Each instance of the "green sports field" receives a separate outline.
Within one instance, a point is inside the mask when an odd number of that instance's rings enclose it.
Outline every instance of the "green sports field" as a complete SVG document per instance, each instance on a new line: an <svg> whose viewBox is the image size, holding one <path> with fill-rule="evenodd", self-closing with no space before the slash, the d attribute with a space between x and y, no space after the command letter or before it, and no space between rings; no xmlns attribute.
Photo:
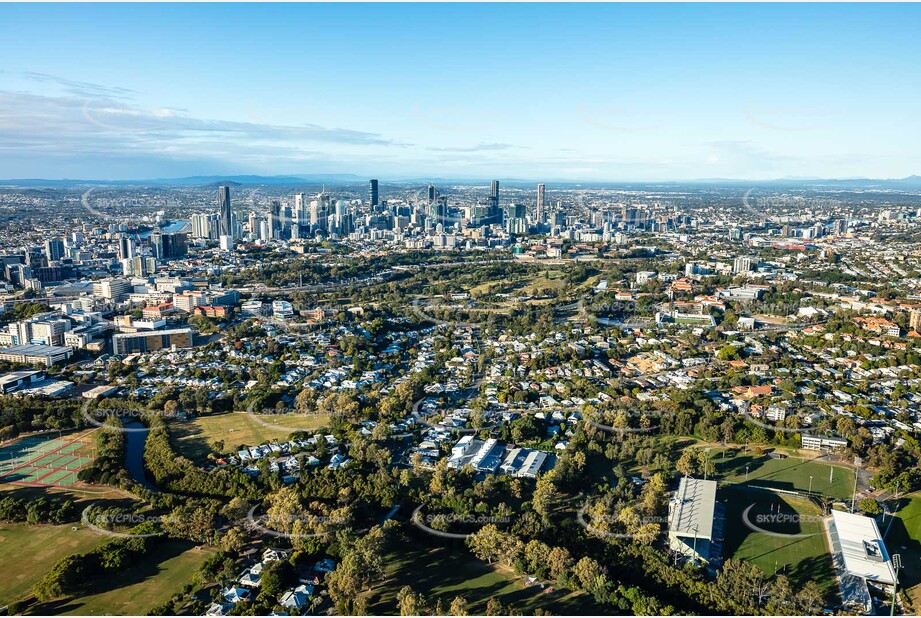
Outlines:
<svg viewBox="0 0 921 618"><path fill-rule="evenodd" d="M31 607L28 613L32 615L145 615L154 607L166 601L186 584L191 582L194 574L205 560L214 554L214 549L205 547L200 549L184 541L166 541L159 544L139 563L104 578L99 578L93 583L91 592L83 596L69 598ZM103 542L110 539L96 535Z"/></svg>
<svg viewBox="0 0 921 618"><path fill-rule="evenodd" d="M816 582L829 602L836 602L838 593L836 580L827 544L821 509L808 499L736 487L722 487L718 493L718 499L725 507L725 537L722 557L741 559L754 563L770 577L776 573L787 575L796 589L811 580ZM749 526L764 529L767 533L757 532Z"/></svg>
<svg viewBox="0 0 921 618"><path fill-rule="evenodd" d="M915 493L901 498L898 502L898 510L894 520L887 516L881 520L880 529L884 536L885 543L890 554L900 554L903 568L899 575L902 588L908 592L914 613L921 611L921 493Z"/></svg>
<svg viewBox="0 0 921 618"><path fill-rule="evenodd" d="M731 455L727 453L724 460L717 451L715 455L717 479L737 484L766 487L774 489L807 492L810 487L810 476L812 492L840 500L850 500L854 486L854 472L850 468L831 465L822 461L808 460L792 457L773 459L766 455L758 455L749 451Z"/></svg>
<svg viewBox="0 0 921 618"><path fill-rule="evenodd" d="M73 524L53 526L49 525L35 526L24 524L0 523L0 564L5 564L4 577L0 579L0 605L5 605L10 602L30 596L31 586L42 578L61 557L77 553L85 553L110 539L78 526L78 530L73 530Z"/></svg>
<svg viewBox="0 0 921 618"><path fill-rule="evenodd" d="M200 464L206 461L208 454L216 451L229 455L235 454L238 446L254 446L277 440L285 440L292 433L299 430L314 431L328 424L330 418L325 415L288 414L284 415L252 415L245 413L226 413L198 417L189 422L171 421L169 425L171 440L177 452ZM223 442L223 449L216 449L216 442Z"/></svg>

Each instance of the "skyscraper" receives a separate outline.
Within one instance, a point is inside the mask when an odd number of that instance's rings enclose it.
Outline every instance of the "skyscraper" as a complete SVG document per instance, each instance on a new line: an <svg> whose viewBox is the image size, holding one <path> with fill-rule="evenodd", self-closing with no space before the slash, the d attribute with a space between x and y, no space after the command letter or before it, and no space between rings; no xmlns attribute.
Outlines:
<svg viewBox="0 0 921 618"><path fill-rule="evenodd" d="M537 223L542 223L542 219L545 202L545 185L542 183L537 185L537 199L536 212L535 214Z"/></svg>
<svg viewBox="0 0 921 618"><path fill-rule="evenodd" d="M437 190L433 183L428 186L428 202L430 205L435 203L437 196Z"/></svg>
<svg viewBox="0 0 921 618"><path fill-rule="evenodd" d="M501 223L502 218L502 214L499 209L499 180L492 180L490 194L487 203L487 211L484 223L486 224Z"/></svg>
<svg viewBox="0 0 921 618"><path fill-rule="evenodd" d="M208 213L204 214L193 214L191 218L192 228L192 238L217 240L221 232L221 217L220 213Z"/></svg>
<svg viewBox="0 0 921 618"><path fill-rule="evenodd" d="M151 235L150 240L151 250L155 258L162 260L168 260L187 256L187 250L188 236L184 233L164 233L157 231Z"/></svg>
<svg viewBox="0 0 921 618"><path fill-rule="evenodd" d="M130 259L135 257L135 243L130 237L126 236L119 237L118 246L118 259L123 260Z"/></svg>
<svg viewBox="0 0 921 618"><path fill-rule="evenodd" d="M378 181L377 179L371 179L369 183L369 193L370 205L372 209L376 208L379 202Z"/></svg>
<svg viewBox="0 0 921 618"><path fill-rule="evenodd" d="M268 237L271 239L278 239L281 235L281 223L282 211L280 202L277 200L273 200L270 206L268 220Z"/></svg>
<svg viewBox="0 0 921 618"><path fill-rule="evenodd" d="M330 211L331 201L331 196L324 191L318 194L316 201L311 202L310 215L310 233L313 235L320 233L325 235L328 231L328 219Z"/></svg>
<svg viewBox="0 0 921 618"><path fill-rule="evenodd" d="M222 185L219 189L219 207L221 222L221 235L233 236L233 227L231 206L230 187Z"/></svg>
<svg viewBox="0 0 921 618"><path fill-rule="evenodd" d="M304 226L309 224L309 203L304 193L299 192L295 196L295 204L292 213L291 228L292 232L291 234L292 238L300 238L300 226Z"/></svg>

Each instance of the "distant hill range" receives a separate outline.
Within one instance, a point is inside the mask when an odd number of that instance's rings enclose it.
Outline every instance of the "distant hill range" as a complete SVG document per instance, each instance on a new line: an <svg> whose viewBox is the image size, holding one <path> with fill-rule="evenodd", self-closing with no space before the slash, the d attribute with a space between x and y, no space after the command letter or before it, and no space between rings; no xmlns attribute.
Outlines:
<svg viewBox="0 0 921 618"><path fill-rule="evenodd" d="M0 180L0 185L23 187L47 187L96 186L220 186L318 184L328 183L333 184L367 183L369 179L350 174L309 174L307 175L261 176L257 175L195 176L176 178L166 178L123 180L61 179L16 179Z"/></svg>
<svg viewBox="0 0 921 618"><path fill-rule="evenodd" d="M643 188L689 187L699 185L743 186L747 188L851 190L921 190L921 176L914 175L900 179L880 179L858 178L836 179L806 178L785 178L769 180L754 180L713 178L709 179L664 181L578 181L531 180L512 178L497 178L507 187L527 187L541 181L558 188L574 187ZM245 186L272 185L365 184L369 178L351 174L305 174L270 176L250 175L204 176L127 180L53 179L14 179L0 180L0 186L9 186L29 188L56 188L96 186L195 186L206 187L226 185L234 187ZM408 177L381 178L381 184L425 184L432 182L439 184L487 184L492 179L478 178Z"/></svg>

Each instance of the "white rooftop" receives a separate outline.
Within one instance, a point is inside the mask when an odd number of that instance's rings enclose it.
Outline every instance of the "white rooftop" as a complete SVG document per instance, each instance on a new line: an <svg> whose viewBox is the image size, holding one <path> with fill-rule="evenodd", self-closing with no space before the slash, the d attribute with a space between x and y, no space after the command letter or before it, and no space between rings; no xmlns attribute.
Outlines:
<svg viewBox="0 0 921 618"><path fill-rule="evenodd" d="M891 560L880 534L876 521L872 518L840 511L832 511L832 517L839 541L846 569L850 573L869 580L893 585L895 579L895 575Z"/></svg>
<svg viewBox="0 0 921 618"><path fill-rule="evenodd" d="M708 539L712 538L712 533L717 485L716 481L683 477L680 482L678 490L672 498L669 507L669 533L675 536Z"/></svg>

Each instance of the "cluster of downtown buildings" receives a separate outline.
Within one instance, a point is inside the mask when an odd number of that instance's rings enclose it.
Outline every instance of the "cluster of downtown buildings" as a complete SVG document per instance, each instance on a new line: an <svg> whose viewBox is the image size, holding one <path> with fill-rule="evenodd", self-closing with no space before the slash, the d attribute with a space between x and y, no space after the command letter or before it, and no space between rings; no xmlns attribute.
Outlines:
<svg viewBox="0 0 921 618"><path fill-rule="evenodd" d="M191 221L191 238L217 240L222 249L228 250L237 242L295 241L320 237L345 240L380 239L395 232L406 236L460 233L464 229L478 229L488 236L491 230L498 234L525 234L535 231L549 231L551 224L564 225L565 219L559 205L554 214L548 215L544 183L537 186L537 201L530 216L525 204L517 202L503 204L500 200L499 180L492 181L487 197L460 205L454 204L433 185L413 197L387 200L381 199L378 180L372 178L369 183L368 199L338 199L324 189L313 197L301 192L296 193L291 200L272 200L267 212L250 211L245 219L233 210L231 187L219 186L218 211L193 215ZM446 246L451 249L454 245L453 237Z"/></svg>

